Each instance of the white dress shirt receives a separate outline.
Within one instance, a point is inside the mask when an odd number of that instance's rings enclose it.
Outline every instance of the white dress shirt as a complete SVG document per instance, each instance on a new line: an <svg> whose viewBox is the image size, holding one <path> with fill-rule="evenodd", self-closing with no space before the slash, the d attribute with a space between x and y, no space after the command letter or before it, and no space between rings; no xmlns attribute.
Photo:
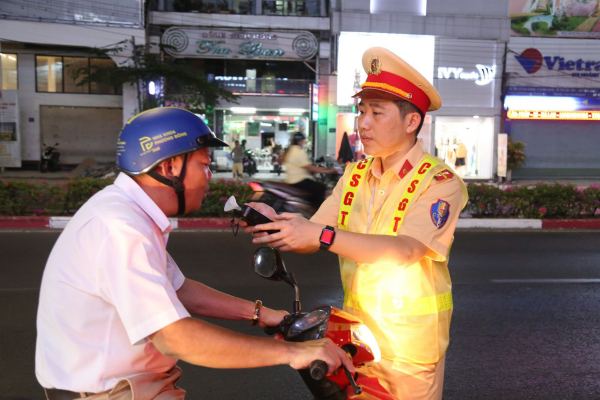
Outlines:
<svg viewBox="0 0 600 400"><path fill-rule="evenodd" d="M94 393L112 389L120 379L146 372L166 372L174 366L177 360L159 353L147 336L176 321L190 316L176 295L176 291L183 285L185 278L166 250L168 235L172 228L168 218L131 177L121 173L113 184L93 196L72 218L54 245L43 274L37 319L36 376L42 387Z"/></svg>

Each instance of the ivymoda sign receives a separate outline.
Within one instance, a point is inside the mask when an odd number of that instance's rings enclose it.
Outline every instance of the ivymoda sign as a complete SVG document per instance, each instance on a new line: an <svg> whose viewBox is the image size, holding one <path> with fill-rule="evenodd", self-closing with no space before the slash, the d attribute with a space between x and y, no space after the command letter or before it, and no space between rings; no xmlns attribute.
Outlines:
<svg viewBox="0 0 600 400"><path fill-rule="evenodd" d="M180 57L258 59L307 60L312 58L318 53L318 41L312 33L306 31L286 32L235 31L217 30L205 30L194 28L171 27L163 34L162 43L169 46L164 50L173 57Z"/></svg>
<svg viewBox="0 0 600 400"><path fill-rule="evenodd" d="M450 79L473 80L478 85L486 85L494 81L496 74L496 65L488 66L476 64L477 71L466 71L462 68L438 67L438 79Z"/></svg>

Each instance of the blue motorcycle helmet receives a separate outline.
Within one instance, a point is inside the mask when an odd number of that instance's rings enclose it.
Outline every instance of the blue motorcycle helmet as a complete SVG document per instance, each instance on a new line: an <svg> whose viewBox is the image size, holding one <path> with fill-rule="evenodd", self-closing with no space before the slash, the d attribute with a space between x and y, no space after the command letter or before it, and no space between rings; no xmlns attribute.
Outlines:
<svg viewBox="0 0 600 400"><path fill-rule="evenodd" d="M145 111L135 116L128 121L122 130L117 141L117 164L119 169L129 175L140 175L145 174L166 185L173 187L178 196L179 204L178 215L185 213L185 201L183 181L185 175L187 160L187 154L206 147L230 147L227 143L217 138L200 117L186 110L173 107L162 107ZM153 169L162 162L181 155L185 155L182 170L179 176L169 179L159 174Z"/></svg>

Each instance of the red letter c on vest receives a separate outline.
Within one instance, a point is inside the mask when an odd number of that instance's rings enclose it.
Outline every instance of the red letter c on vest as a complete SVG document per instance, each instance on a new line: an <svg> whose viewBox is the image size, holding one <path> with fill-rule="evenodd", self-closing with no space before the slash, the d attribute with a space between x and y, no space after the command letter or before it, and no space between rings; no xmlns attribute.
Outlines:
<svg viewBox="0 0 600 400"><path fill-rule="evenodd" d="M424 163L419 170L418 173L422 175L422 174L426 173L429 168L431 168L431 164L429 163Z"/></svg>

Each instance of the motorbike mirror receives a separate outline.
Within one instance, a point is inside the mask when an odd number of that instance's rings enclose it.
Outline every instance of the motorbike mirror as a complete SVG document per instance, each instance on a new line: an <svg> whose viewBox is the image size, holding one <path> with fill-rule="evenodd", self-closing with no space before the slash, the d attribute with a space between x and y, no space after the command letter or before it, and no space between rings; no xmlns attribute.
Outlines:
<svg viewBox="0 0 600 400"><path fill-rule="evenodd" d="M287 271L286 270L279 252L276 249L268 247L260 247L255 253L253 261L253 267L255 272L262 277L270 280L279 281L283 280L283 277L287 275Z"/></svg>

